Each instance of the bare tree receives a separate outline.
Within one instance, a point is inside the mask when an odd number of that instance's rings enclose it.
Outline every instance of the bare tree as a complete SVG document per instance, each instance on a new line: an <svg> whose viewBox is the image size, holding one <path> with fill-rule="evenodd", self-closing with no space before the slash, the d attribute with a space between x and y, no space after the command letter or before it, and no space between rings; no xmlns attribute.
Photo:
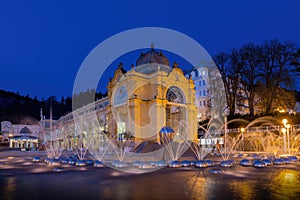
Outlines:
<svg viewBox="0 0 300 200"><path fill-rule="evenodd" d="M300 49L298 49L296 53L293 55L295 56L293 60L292 60L290 64L293 66L292 72L295 73L296 73L297 76L300 76Z"/></svg>
<svg viewBox="0 0 300 200"><path fill-rule="evenodd" d="M251 43L249 43L241 48L240 53L243 60L243 64L241 72L241 76L243 81L243 85L245 86L245 91L244 93L247 97L249 109L249 113L252 117L254 114L255 101L256 93L256 85L258 78L260 60L259 55L259 48L258 46Z"/></svg>
<svg viewBox="0 0 300 200"><path fill-rule="evenodd" d="M233 49L230 54L225 53L221 53L214 57L214 60L221 74L224 85L226 96L227 105L229 109L229 114L234 116L236 109L237 92L240 86L240 74L242 69L243 63L242 57L240 55L238 50L234 49Z"/></svg>
<svg viewBox="0 0 300 200"><path fill-rule="evenodd" d="M294 107L294 95L291 91L295 82L293 73L300 71L299 63L300 53L300 49L297 50L294 43L288 42L281 42L277 40L273 40L271 41L267 41L262 45L255 45L250 43L237 50L233 49L230 54L225 53L221 53L215 56L214 60L221 74L224 85L226 96L226 100L230 115L235 114L237 105L239 99L243 99L242 95L246 96L248 101L249 111L252 117L255 113L255 109L259 110L265 114L269 114L276 108L288 109ZM245 91L242 94L238 94L241 88Z"/></svg>
<svg viewBox="0 0 300 200"><path fill-rule="evenodd" d="M260 82L261 80L260 89L260 97L264 105L264 112L269 115L274 108L274 104L276 93L280 93L280 88L290 88L294 84L294 80L292 74L291 75L292 70L291 63L295 58L296 49L294 44L290 42L281 42L277 40L270 41L266 41L265 44L260 47L259 52L260 57L261 61ZM283 97L280 94L279 97Z"/></svg>

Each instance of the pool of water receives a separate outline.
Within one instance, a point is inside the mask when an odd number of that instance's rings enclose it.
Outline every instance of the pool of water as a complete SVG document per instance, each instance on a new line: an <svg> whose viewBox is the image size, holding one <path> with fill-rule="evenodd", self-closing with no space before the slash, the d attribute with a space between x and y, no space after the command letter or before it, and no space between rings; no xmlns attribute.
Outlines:
<svg viewBox="0 0 300 200"><path fill-rule="evenodd" d="M115 170L107 167L101 168L87 167L77 168L81 170L73 170L69 169L63 172L57 172L38 170L34 170L28 171L13 169L0 170L0 199L12 200L13 199L101 199L222 199L300 199L300 175L299 164L295 165L274 166L261 169L257 169L252 167L246 168L239 166L235 166L232 168L225 168L217 167L201 169L195 168L166 168L146 174L131 174ZM209 171L217 168L225 171L220 174L213 174Z"/></svg>

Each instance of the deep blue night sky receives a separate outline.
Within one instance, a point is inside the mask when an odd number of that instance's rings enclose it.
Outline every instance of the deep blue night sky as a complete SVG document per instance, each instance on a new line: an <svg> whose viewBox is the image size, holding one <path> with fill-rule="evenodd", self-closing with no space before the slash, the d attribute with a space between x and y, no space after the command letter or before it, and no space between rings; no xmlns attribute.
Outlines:
<svg viewBox="0 0 300 200"><path fill-rule="evenodd" d="M30 1L23 1L5 0L0 2L0 20L1 24L0 39L0 71L1 75L0 84L0 89L17 92L23 95L37 96L38 98L47 97L54 95L58 97L71 95L75 76L82 62L89 52L102 41L113 35L128 29L151 26L170 28L181 32L193 38L203 46L212 56L222 51L228 51L234 47L239 47L249 42L259 44L266 40L276 39L293 41L300 47L300 1L260 1L253 0L243 1L171 1L167 2L157 1L86 1ZM135 57L133 61L125 60L125 66L135 62ZM296 88L300 90L299 83Z"/></svg>

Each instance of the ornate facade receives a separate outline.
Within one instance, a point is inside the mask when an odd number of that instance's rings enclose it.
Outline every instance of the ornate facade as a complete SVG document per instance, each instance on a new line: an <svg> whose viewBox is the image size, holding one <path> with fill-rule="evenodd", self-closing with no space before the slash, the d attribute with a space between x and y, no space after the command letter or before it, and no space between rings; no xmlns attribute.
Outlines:
<svg viewBox="0 0 300 200"><path fill-rule="evenodd" d="M131 70L127 72L121 64L116 71L113 78L109 83L107 88L108 92L109 105L107 109L107 115L110 122L108 129L109 133L117 134L121 141L123 133L128 133L133 136L137 140L145 140L150 139L159 141L159 131L165 126L169 126L174 130L176 135L187 137L192 140L197 133L197 110L195 104L195 97L194 82L190 79L186 78L180 68L175 64L170 68L168 59L160 52L156 52L152 47L146 54L142 53L140 57L137 61L137 67L133 66Z"/></svg>

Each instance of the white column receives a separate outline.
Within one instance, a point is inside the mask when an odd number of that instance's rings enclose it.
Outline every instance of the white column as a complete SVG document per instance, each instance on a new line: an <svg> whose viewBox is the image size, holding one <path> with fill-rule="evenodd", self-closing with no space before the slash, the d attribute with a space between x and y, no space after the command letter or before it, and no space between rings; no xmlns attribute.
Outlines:
<svg viewBox="0 0 300 200"><path fill-rule="evenodd" d="M28 148L28 140L26 140L25 147L26 148Z"/></svg>
<svg viewBox="0 0 300 200"><path fill-rule="evenodd" d="M9 139L9 147L12 148L13 147L12 144L12 140L14 139Z"/></svg>
<svg viewBox="0 0 300 200"><path fill-rule="evenodd" d="M284 143L284 153L286 153L286 133L284 131L283 135L284 133L283 137Z"/></svg>
<svg viewBox="0 0 300 200"><path fill-rule="evenodd" d="M33 140L31 140L30 143L30 148L33 148Z"/></svg>
<svg viewBox="0 0 300 200"><path fill-rule="evenodd" d="M290 140L289 131L289 127L287 127L287 144L288 154L290 154Z"/></svg>

